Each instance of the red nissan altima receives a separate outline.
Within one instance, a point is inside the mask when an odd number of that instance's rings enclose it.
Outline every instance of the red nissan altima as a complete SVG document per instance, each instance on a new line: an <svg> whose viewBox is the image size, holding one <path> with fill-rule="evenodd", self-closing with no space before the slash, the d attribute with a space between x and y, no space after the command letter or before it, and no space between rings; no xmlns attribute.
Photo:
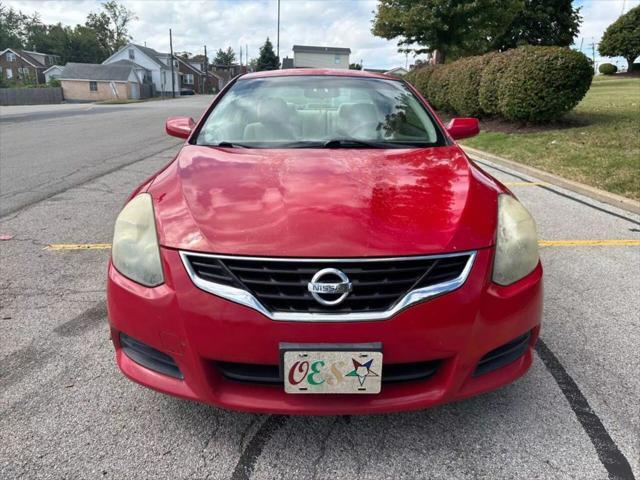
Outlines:
<svg viewBox="0 0 640 480"><path fill-rule="evenodd" d="M478 133L477 119L455 118L445 127L417 91L400 79L362 72L303 69L252 73L235 78L218 96L199 121L173 117L166 122L167 133L187 140L173 161L134 191L116 220L108 281L108 311L118 367L132 380L164 393L238 410L295 414L359 414L419 409L485 392L514 381L528 370L540 327L542 308L542 269L538 255L536 225L528 212L505 187L475 165L453 141Z"/></svg>

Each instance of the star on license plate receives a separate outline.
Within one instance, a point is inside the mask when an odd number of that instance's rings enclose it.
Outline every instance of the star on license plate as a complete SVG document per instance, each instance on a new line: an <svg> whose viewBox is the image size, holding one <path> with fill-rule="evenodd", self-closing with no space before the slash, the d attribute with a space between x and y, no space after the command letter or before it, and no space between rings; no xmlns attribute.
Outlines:
<svg viewBox="0 0 640 480"><path fill-rule="evenodd" d="M283 374L286 393L305 394L309 393L324 394L344 393L355 394L372 394L379 393L381 389L382 369L382 352L370 351L361 352L355 351L284 351Z"/></svg>

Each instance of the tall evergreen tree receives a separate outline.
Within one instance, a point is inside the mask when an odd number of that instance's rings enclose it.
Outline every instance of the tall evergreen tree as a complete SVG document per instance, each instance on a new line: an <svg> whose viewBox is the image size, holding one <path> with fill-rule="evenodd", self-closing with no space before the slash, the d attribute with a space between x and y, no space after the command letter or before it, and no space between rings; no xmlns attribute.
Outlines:
<svg viewBox="0 0 640 480"><path fill-rule="evenodd" d="M236 62L236 56L234 51L230 46L225 50L219 49L216 53L213 63L219 65L230 66Z"/></svg>
<svg viewBox="0 0 640 480"><path fill-rule="evenodd" d="M265 44L260 48L259 55L257 62L256 71L275 70L280 68L280 62L277 56L274 51L273 46L268 37L267 38Z"/></svg>

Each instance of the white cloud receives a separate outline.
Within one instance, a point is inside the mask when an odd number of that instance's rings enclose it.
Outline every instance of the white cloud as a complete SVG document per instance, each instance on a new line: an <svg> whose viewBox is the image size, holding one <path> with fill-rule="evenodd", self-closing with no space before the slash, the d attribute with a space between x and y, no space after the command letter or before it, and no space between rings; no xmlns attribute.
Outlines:
<svg viewBox="0 0 640 480"><path fill-rule="evenodd" d="M220 48L232 47L236 51L248 44L250 58L258 56L258 50L268 35L275 46L277 26L277 0L252 0L166 1L144 0L123 0L123 4L135 11L138 18L131 26L130 30L135 42L163 51L169 51L169 28L172 28L174 50L201 54L206 43L210 55ZM348 47L352 49L351 62L358 62L362 59L367 68L389 68L405 64L405 55L397 52L396 42L374 37L370 32L377 0L281 0L280 57L292 56L291 47L296 44ZM84 23L88 13L100 10L100 2L96 0L2 0L4 4L27 13L38 11L45 23L61 23L69 25ZM590 56L589 44L598 42L606 27L620 15L624 5L626 11L639 4L640 0L587 0L574 2L582 7L583 24L576 40L577 48L582 43L583 51ZM409 55L409 64L415 60Z"/></svg>
<svg viewBox="0 0 640 480"><path fill-rule="evenodd" d="M211 56L219 48L233 47L237 54L241 46L248 45L250 58L257 57L259 48L268 36L276 46L277 26L277 2L273 0L254 0L173 1L125 0L120 2L134 11L138 18L129 28L135 42L163 51L169 51L169 27L173 32L173 50L202 53L205 43ZM351 62L358 62L362 59L366 67L377 68L389 68L405 64L405 55L397 52L396 42L374 37L371 33L371 24L376 4L376 0L281 0L280 57L292 56L292 45L298 44L348 47L352 49ZM59 1L3 0L4 4L27 13L39 12L43 22L73 25L84 22L88 13L100 10L100 2L92 0ZM411 55L408 60L411 64L414 59Z"/></svg>

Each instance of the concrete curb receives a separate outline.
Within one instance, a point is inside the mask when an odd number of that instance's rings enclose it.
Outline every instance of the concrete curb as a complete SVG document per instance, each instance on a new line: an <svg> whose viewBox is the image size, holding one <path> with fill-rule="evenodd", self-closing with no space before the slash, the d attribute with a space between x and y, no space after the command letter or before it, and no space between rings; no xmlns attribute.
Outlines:
<svg viewBox="0 0 640 480"><path fill-rule="evenodd" d="M471 147L460 145L472 159L484 160L507 167L515 171L529 175L548 183L580 194L607 204L635 214L640 214L640 202L608 192L555 175L533 167L527 166Z"/></svg>

